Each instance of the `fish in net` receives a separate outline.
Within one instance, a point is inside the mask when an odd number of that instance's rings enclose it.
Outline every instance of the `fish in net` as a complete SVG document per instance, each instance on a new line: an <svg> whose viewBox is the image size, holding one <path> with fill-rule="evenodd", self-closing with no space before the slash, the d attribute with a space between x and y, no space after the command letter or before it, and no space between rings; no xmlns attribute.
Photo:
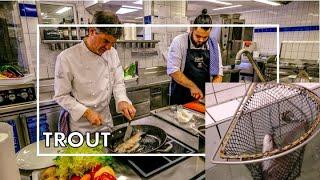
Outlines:
<svg viewBox="0 0 320 180"><path fill-rule="evenodd" d="M224 159L244 161L257 160L261 159L261 162L246 164L254 180L271 180L294 179L299 176L302 164L305 147L297 148L293 151L292 149L296 147L308 139L312 133L314 133L320 121L319 108L319 97L310 91L302 87L288 84L262 83L257 84L252 84L247 93L247 94L235 115L229 128L222 142L222 146L220 150L220 157ZM276 156L275 159L270 157ZM278 157L279 154L283 155Z"/></svg>

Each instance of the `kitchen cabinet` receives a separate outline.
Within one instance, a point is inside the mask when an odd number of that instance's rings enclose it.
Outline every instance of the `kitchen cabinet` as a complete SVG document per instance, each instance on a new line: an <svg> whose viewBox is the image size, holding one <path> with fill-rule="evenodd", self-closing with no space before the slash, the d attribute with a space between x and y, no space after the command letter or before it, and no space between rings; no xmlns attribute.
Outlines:
<svg viewBox="0 0 320 180"><path fill-rule="evenodd" d="M162 107L162 91L161 87L154 87L156 88L152 88L150 92L151 96L151 110L157 109L161 107Z"/></svg>
<svg viewBox="0 0 320 180"><path fill-rule="evenodd" d="M24 135L23 135L21 122L18 114L12 114L4 117L2 116L0 117L1 121L0 122L4 122L7 123L12 126L13 133L14 143L15 152L17 152L22 148L25 146Z"/></svg>
<svg viewBox="0 0 320 180"><path fill-rule="evenodd" d="M150 90L149 88L145 88L147 89L143 89L134 91L128 91L127 94L128 97L131 101L133 105L136 109L137 110L136 117L137 118L149 115L150 111ZM110 112L113 118L113 122L114 126L125 123L128 121L122 116L122 114L116 112L116 106L114 97L112 97L112 98L109 105L110 109Z"/></svg>
<svg viewBox="0 0 320 180"><path fill-rule="evenodd" d="M58 125L57 125L60 112L60 107L58 106L50 106L48 107L42 108L40 107L39 119L40 131L39 138L40 140L44 139L44 137L41 132L48 132L46 131L56 132L57 130ZM22 124L24 134L24 138L26 145L36 142L37 126L36 127L37 120L36 111L30 111L28 112L24 112L19 114L19 117Z"/></svg>
<svg viewBox="0 0 320 180"><path fill-rule="evenodd" d="M167 106L168 104L169 106L169 84L164 84L160 86L153 87L150 89L151 99L151 105L150 109L152 110Z"/></svg>
<svg viewBox="0 0 320 180"><path fill-rule="evenodd" d="M37 137L36 138L37 130L37 113L34 106L30 107L26 106L26 108L21 108L16 107L11 109L7 112L0 115L0 122L5 122L11 125L13 129L15 149L16 153L23 147L36 141ZM42 107L40 105L40 116L39 120L40 126L40 132L48 131L57 132L57 122L60 112L60 108L57 104L53 104L48 106ZM45 138L40 134L40 139Z"/></svg>
<svg viewBox="0 0 320 180"><path fill-rule="evenodd" d="M169 103L169 84L160 84L162 85L153 86L153 87L136 90L127 92L128 97L137 111L136 116L136 118L140 118L149 115L151 110L167 106ZM116 112L116 107L114 98L112 96L112 98L109 105L111 114L113 118L114 126L124 123L128 122L127 121L122 115Z"/></svg>
<svg viewBox="0 0 320 180"><path fill-rule="evenodd" d="M146 89L145 89L134 91L129 91L127 94L128 98L130 99L133 104L137 104L143 102L150 101L150 89L148 88Z"/></svg>

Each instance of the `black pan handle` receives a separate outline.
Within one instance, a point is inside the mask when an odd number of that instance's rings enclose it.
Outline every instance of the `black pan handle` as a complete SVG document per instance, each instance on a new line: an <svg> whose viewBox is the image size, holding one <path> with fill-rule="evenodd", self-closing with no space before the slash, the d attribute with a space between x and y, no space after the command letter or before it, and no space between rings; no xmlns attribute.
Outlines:
<svg viewBox="0 0 320 180"><path fill-rule="evenodd" d="M167 142L162 146L167 148L163 149L160 149L160 148L155 151L160 152L165 153L170 151L173 147L172 143L171 142ZM167 147L165 146L168 145Z"/></svg>

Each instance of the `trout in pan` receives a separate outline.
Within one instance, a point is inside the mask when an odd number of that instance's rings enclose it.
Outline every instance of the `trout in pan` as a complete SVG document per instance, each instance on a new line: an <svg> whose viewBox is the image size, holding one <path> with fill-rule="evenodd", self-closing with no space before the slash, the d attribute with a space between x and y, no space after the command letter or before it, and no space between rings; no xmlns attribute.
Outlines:
<svg viewBox="0 0 320 180"><path fill-rule="evenodd" d="M142 134L139 130L138 132L126 141L122 143L115 148L115 152L123 153L127 153L134 152L137 148L138 150L139 144L140 146L139 141L141 140L141 136Z"/></svg>

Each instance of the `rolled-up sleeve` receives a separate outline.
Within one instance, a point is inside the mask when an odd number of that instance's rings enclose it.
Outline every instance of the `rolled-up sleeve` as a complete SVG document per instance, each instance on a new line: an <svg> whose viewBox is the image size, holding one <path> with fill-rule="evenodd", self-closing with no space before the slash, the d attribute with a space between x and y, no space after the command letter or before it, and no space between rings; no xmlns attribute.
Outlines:
<svg viewBox="0 0 320 180"><path fill-rule="evenodd" d="M124 101L128 102L129 104L133 104L132 103L127 96L126 91L126 89L124 81L124 74L122 66L120 65L120 61L117 53L115 49L114 51L113 58L112 60L116 63L114 63L113 71L114 75L113 88L113 93L115 100L116 106L116 110L119 114L120 112L118 105L119 102Z"/></svg>
<svg viewBox="0 0 320 180"><path fill-rule="evenodd" d="M181 50L181 45L179 40L176 36L176 38L174 38L170 46L168 54L167 67L167 74L169 75L177 71L181 71L182 58L183 58Z"/></svg>
<svg viewBox="0 0 320 180"><path fill-rule="evenodd" d="M80 119L84 113L86 111L87 107L80 103L73 97L71 96L73 75L72 75L70 67L67 61L66 57L60 54L57 58L56 63L55 69L54 90L55 91L54 100L61 106L70 113L72 120L76 121Z"/></svg>

